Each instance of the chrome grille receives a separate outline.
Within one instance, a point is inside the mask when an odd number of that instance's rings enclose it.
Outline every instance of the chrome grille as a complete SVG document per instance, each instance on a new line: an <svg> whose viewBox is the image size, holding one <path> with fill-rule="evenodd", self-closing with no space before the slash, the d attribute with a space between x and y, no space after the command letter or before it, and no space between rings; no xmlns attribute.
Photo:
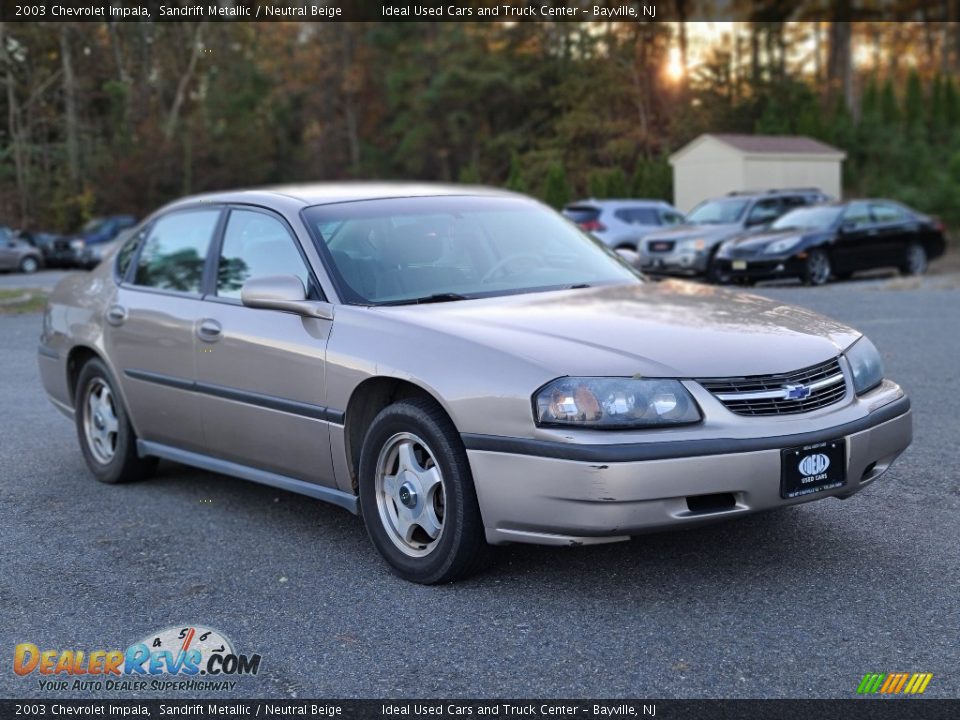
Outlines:
<svg viewBox="0 0 960 720"><path fill-rule="evenodd" d="M657 252L669 252L673 250L675 245L675 241L659 240L649 240L647 243L647 251L652 253Z"/></svg>
<svg viewBox="0 0 960 720"><path fill-rule="evenodd" d="M838 357L827 362L790 373L774 375L762 375L731 378L704 378L697 381L731 411L740 415L761 416L795 414L807 412L831 405L841 400L846 395L846 385Z"/></svg>

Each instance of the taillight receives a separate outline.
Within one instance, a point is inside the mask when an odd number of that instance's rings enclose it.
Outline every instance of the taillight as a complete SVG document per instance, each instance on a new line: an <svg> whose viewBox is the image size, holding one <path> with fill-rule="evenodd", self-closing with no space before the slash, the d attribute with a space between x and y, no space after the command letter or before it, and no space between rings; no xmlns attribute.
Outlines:
<svg viewBox="0 0 960 720"><path fill-rule="evenodd" d="M944 222L940 218L936 217L931 218L934 229L941 233L946 234L946 228Z"/></svg>
<svg viewBox="0 0 960 720"><path fill-rule="evenodd" d="M601 232L607 229L602 223L597 220L589 220L579 224L582 229L588 232Z"/></svg>

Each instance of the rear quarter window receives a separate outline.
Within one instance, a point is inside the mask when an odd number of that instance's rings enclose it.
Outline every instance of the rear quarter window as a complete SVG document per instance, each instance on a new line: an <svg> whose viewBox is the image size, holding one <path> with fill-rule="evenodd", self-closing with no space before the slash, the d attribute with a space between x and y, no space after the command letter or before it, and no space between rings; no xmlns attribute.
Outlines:
<svg viewBox="0 0 960 720"><path fill-rule="evenodd" d="M563 215L576 223L583 223L596 220L600 214L600 209L592 206L585 206L579 205L577 206L568 206L563 211Z"/></svg>

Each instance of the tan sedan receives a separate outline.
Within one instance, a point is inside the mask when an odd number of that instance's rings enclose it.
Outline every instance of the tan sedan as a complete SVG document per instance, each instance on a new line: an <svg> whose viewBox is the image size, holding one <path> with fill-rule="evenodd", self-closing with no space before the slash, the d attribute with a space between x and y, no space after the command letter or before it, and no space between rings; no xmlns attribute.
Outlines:
<svg viewBox="0 0 960 720"><path fill-rule="evenodd" d="M885 377L878 351L861 333L824 317L761 298L677 281L652 283L553 211L524 196L476 188L397 185L337 184L232 192L187 198L160 209L92 273L65 278L54 291L44 318L39 364L46 391L55 405L75 420L81 449L95 478L115 483L145 476L160 457L304 494L361 513L374 545L398 575L420 583L438 583L464 577L479 566L489 545L516 542L569 545L618 541L646 531L695 524L830 497L849 497L880 477L911 441L911 406L900 387Z"/></svg>

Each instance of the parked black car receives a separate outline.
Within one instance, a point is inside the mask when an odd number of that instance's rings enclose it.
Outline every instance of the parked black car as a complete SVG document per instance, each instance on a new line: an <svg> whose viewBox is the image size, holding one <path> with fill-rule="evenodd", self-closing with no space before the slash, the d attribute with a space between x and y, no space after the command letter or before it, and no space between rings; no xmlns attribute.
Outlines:
<svg viewBox="0 0 960 720"><path fill-rule="evenodd" d="M746 282L786 277L797 277L812 285L822 285L834 277L844 280L857 271L885 267L895 267L905 274L920 274L926 271L929 260L942 255L946 247L943 224L938 220L919 213L897 202L886 200L859 200L849 202L825 204L791 211L774 222L767 231L741 235L722 244L715 258L718 280Z"/></svg>
<svg viewBox="0 0 960 720"><path fill-rule="evenodd" d="M45 267L72 267L76 260L76 253L71 247L68 239L59 234L26 230L20 230L19 238L42 252Z"/></svg>
<svg viewBox="0 0 960 720"><path fill-rule="evenodd" d="M793 209L825 202L832 199L816 188L796 188L792 189L775 189L762 192L732 192L723 197L703 201L686 216L684 224L677 225L667 230L651 232L638 244L641 269L654 274L693 275L706 275L710 281L716 280L716 268L712 261L720 243L748 231L765 229L772 222Z"/></svg>

